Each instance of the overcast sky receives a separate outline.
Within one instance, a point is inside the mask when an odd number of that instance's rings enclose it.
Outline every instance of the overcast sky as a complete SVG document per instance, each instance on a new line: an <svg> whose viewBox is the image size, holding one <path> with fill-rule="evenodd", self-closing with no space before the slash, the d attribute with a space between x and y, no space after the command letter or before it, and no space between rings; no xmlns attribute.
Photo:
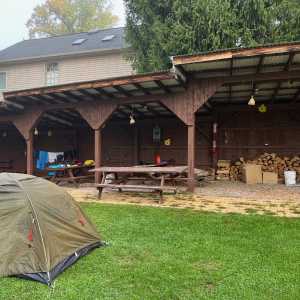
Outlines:
<svg viewBox="0 0 300 300"><path fill-rule="evenodd" d="M30 17L34 7L39 4L43 3L46 0L0 0L1 5L0 14L0 50L9 46L17 42L28 38L27 29L25 25L27 21ZM120 20L119 25L124 25L125 21L123 2L122 0L114 0L112 1L114 8L114 13L119 16Z"/></svg>

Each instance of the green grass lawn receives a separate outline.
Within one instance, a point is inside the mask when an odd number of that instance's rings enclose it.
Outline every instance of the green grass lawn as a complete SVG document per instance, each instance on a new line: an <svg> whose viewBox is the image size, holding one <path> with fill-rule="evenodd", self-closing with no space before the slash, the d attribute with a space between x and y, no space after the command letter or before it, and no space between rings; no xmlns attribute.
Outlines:
<svg viewBox="0 0 300 300"><path fill-rule="evenodd" d="M56 280L53 291L41 284L14 278L0 278L0 299L62 299L66 300L97 299L140 300L151 299L300 299L300 219L288 219L269 216L245 215L231 215L194 212L190 210L164 209L145 207L110 205L84 204L84 209L96 224L104 239L110 243L108 247L97 249L65 272Z"/></svg>

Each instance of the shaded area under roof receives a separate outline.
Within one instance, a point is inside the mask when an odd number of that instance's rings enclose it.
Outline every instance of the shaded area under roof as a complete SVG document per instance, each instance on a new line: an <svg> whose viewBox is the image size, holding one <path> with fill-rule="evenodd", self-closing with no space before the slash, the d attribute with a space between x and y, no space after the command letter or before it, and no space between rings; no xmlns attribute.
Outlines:
<svg viewBox="0 0 300 300"><path fill-rule="evenodd" d="M79 33L63 35L45 38L25 40L0 51L0 63L11 61L16 61L20 60L33 59L44 57L76 54L95 51L116 50L120 50L126 47L124 36L124 27L113 28L88 32ZM74 42L81 39L85 41L77 45L73 45ZM108 36L114 36L111 39L105 40Z"/></svg>
<svg viewBox="0 0 300 300"><path fill-rule="evenodd" d="M267 45L249 48L241 48L220 50L189 55L176 56L172 58L173 64L177 68L184 74L190 78L199 79L214 79L218 78L223 80L224 84L208 102L213 105L222 104L239 104L248 102L251 96L254 95L257 103L295 103L299 101L300 95L300 42L292 42L277 44Z"/></svg>

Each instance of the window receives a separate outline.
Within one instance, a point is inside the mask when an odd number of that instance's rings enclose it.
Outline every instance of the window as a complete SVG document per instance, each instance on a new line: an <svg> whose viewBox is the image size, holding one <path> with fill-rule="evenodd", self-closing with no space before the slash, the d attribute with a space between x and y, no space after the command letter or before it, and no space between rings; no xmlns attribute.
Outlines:
<svg viewBox="0 0 300 300"><path fill-rule="evenodd" d="M46 85L49 86L55 85L58 84L58 78L59 72L58 67L58 63L51 63L46 65Z"/></svg>
<svg viewBox="0 0 300 300"><path fill-rule="evenodd" d="M72 45L80 45L84 43L87 39L83 38L79 38L81 39L78 39L74 41L73 41Z"/></svg>
<svg viewBox="0 0 300 300"><path fill-rule="evenodd" d="M109 36L105 36L102 40L103 41L109 41L115 38L115 35L107 35Z"/></svg>
<svg viewBox="0 0 300 300"><path fill-rule="evenodd" d="M5 90L7 87L7 85L6 72L0 72L0 90Z"/></svg>

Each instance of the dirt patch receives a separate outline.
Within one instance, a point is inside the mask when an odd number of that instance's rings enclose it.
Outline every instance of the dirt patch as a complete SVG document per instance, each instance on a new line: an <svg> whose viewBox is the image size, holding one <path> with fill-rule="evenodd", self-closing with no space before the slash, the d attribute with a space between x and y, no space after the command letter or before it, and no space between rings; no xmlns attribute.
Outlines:
<svg viewBox="0 0 300 300"><path fill-rule="evenodd" d="M127 192L119 193L111 191L105 191L102 196L101 203L129 204L179 208L186 208L203 211L211 212L232 213L272 215L287 217L300 217L300 187L286 187L282 185L269 186L265 185L248 185L237 182L211 182L197 189L194 195L184 192L176 194L165 194L163 204L158 204L158 198L156 195L147 193L131 193ZM96 189L92 188L81 188L77 189L71 188L66 189L78 202L98 202Z"/></svg>

